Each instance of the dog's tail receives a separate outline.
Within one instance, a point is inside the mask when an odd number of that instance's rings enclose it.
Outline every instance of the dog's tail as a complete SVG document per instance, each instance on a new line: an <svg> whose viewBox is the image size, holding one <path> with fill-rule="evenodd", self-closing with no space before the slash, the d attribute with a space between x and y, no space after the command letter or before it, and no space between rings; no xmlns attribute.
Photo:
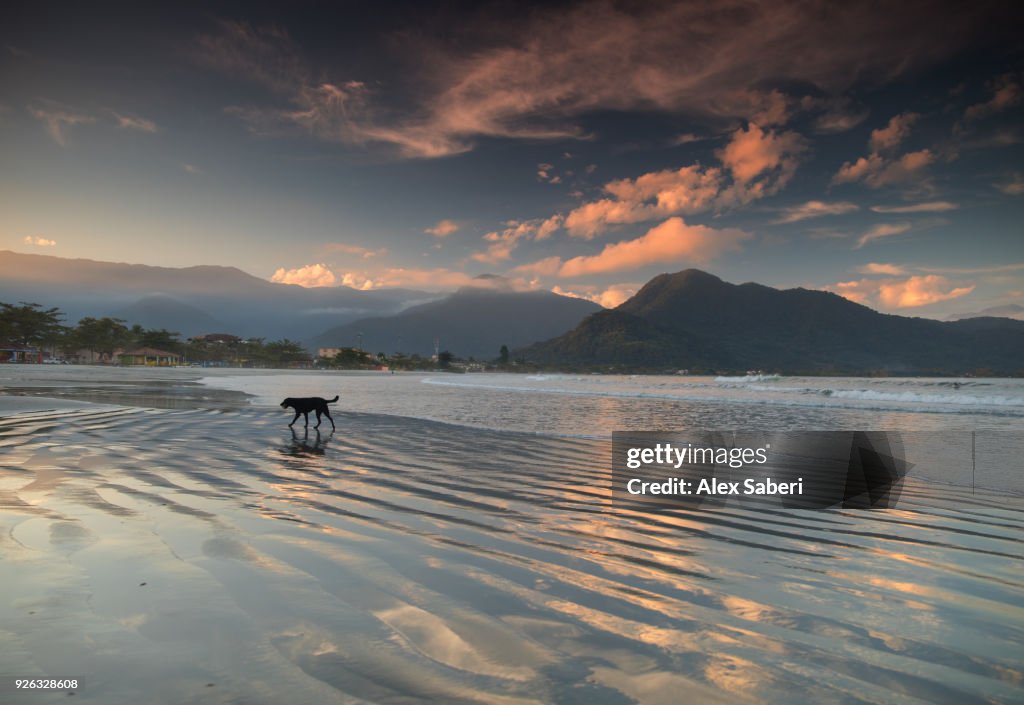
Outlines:
<svg viewBox="0 0 1024 705"><path fill-rule="evenodd" d="M338 401L339 397L337 394L333 399L326 400L327 403L333 403Z"/></svg>

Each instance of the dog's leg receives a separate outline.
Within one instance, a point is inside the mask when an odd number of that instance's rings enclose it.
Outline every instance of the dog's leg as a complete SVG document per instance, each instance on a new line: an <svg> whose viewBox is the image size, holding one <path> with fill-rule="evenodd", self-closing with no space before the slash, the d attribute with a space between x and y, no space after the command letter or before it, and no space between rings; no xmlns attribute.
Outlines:
<svg viewBox="0 0 1024 705"><path fill-rule="evenodd" d="M326 407L325 406L324 413L326 416L330 421L332 426L332 430L336 430L336 426L335 425L332 417L328 408Z"/></svg>
<svg viewBox="0 0 1024 705"><path fill-rule="evenodd" d="M317 422L313 428L318 429L321 423L321 411L318 407L315 411Z"/></svg>
<svg viewBox="0 0 1024 705"><path fill-rule="evenodd" d="M297 411L296 410L295 416L292 421L292 422L288 424L290 426L288 427L292 427L299 417L301 412Z"/></svg>
<svg viewBox="0 0 1024 705"><path fill-rule="evenodd" d="M307 411L303 412L304 416L305 425L308 429L309 416L309 413L310 412Z"/></svg>

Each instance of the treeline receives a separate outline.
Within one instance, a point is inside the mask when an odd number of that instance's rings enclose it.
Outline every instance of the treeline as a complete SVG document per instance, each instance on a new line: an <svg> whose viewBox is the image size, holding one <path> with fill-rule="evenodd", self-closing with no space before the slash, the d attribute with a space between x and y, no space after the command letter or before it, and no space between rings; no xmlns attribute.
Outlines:
<svg viewBox="0 0 1024 705"><path fill-rule="evenodd" d="M147 329L137 324L129 327L124 320L108 317L99 318L85 317L74 326L63 325L64 314L57 308L45 308L38 304L22 302L18 305L0 302L0 343L59 352L66 357L76 357L84 350L91 361L104 358L111 359L116 351L149 347L180 355L189 362L198 362L245 365L270 365L279 366L310 361L310 355L299 343L285 339L268 342L261 338L245 340L221 335L218 340L181 340L180 333L163 329Z"/></svg>

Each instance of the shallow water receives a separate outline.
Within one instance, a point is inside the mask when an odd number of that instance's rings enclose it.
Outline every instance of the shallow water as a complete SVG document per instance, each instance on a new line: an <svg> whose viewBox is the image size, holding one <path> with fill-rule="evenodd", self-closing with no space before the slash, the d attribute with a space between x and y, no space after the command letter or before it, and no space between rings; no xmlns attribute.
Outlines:
<svg viewBox="0 0 1024 705"><path fill-rule="evenodd" d="M600 430L627 417L614 404L580 433L564 433L566 418L551 418L539 434L529 408L503 412L521 423L518 432L483 428L510 399L531 399L536 393L441 386L422 376L396 376L398 395L382 391L380 377L336 375L345 407L375 404L386 414L337 412L334 434L288 432L288 414L273 406L280 388L332 390L322 375L245 375L253 406L240 409L90 409L0 418L0 673L82 677L75 703L283 702L606 703L750 702L783 703L1019 703L1024 681L1024 502L1014 496L910 478L895 511L756 511L740 507L648 513L611 503L608 487L609 444ZM1021 422L1011 414L836 408L819 422L879 418L961 428L985 423L1003 432ZM569 396L600 406L602 396L549 393L565 414L587 414ZM755 404L772 424L796 412L772 402ZM436 414L460 425L393 415L404 393L410 415ZM15 694L17 702L68 702L66 694Z"/></svg>

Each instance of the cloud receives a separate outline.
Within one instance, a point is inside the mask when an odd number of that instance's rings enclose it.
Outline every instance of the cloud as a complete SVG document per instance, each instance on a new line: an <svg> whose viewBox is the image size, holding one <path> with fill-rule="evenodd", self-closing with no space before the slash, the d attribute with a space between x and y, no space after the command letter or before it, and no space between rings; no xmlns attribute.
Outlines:
<svg viewBox="0 0 1024 705"><path fill-rule="evenodd" d="M561 266L562 262L561 258L557 256L551 256L540 260L514 267L511 271L518 274L540 276L552 276L557 274Z"/></svg>
<svg viewBox="0 0 1024 705"><path fill-rule="evenodd" d="M892 117L886 127L871 131L869 146L874 153L892 149L899 145L909 134L911 126L920 118L919 114L907 112Z"/></svg>
<svg viewBox="0 0 1024 705"><path fill-rule="evenodd" d="M949 288L951 284L947 278L936 275L926 275L922 276L914 276L902 281L885 283L880 286L879 293L879 299L883 305L892 308L906 308L917 307L961 297L972 292L976 286Z"/></svg>
<svg viewBox="0 0 1024 705"><path fill-rule="evenodd" d="M910 223L900 223L896 224L879 224L872 227L859 238L854 249L860 249L870 242L876 240L901 234L910 230L912 226Z"/></svg>
<svg viewBox="0 0 1024 705"><path fill-rule="evenodd" d="M191 164L185 163L180 164L185 172L196 175L205 173L202 169L197 166Z"/></svg>
<svg viewBox="0 0 1024 705"><path fill-rule="evenodd" d="M850 300L867 305L874 305L889 309L900 309L920 307L965 296L975 289L975 285L957 287L944 277L936 275L917 275L904 279L866 279L837 283L828 289Z"/></svg>
<svg viewBox="0 0 1024 705"><path fill-rule="evenodd" d="M521 13L515 22L480 13L457 42L430 41L419 34L405 34L399 44L416 63L408 73L418 88L407 95L377 95L354 75L330 76L330 70L312 68L283 29L224 22L217 32L197 38L195 54L204 63L246 80L263 84L277 95L269 106L243 108L236 114L265 129L273 125L303 129L321 139L353 143L379 142L394 145L407 157L440 157L468 151L482 137L539 139L588 137L578 118L597 111L652 111L689 115L721 123L734 119L752 121L764 127L783 124L806 96L837 96L857 82L884 83L956 52L988 18L981 8L973 5L935 13L925 4L911 1L880 14L873 5L858 3L796 5L780 0L725 0L715 3L582 3ZM490 40L500 30L501 42Z"/></svg>
<svg viewBox="0 0 1024 705"><path fill-rule="evenodd" d="M363 290L382 288L412 288L433 291L442 291L467 286L520 290L530 288L529 282L519 278L481 279L465 273L444 268L427 269L405 268L388 268L375 272L347 272L342 275L341 281L344 285Z"/></svg>
<svg viewBox="0 0 1024 705"><path fill-rule="evenodd" d="M997 184L996 188L1007 195L1013 195L1015 196L1024 195L1024 177L1020 174L1014 174L1013 178L1001 184Z"/></svg>
<svg viewBox="0 0 1024 705"><path fill-rule="evenodd" d="M796 169L799 154L804 150L804 142L797 133L768 131L751 122L747 127L734 130L726 146L716 153L725 168L697 164L644 174L634 179L622 179L609 182L603 187L606 197L580 205L565 216L564 226L571 236L591 239L611 226L650 221L672 216L736 207L778 192L788 181Z"/></svg>
<svg viewBox="0 0 1024 705"><path fill-rule="evenodd" d="M850 202L837 202L829 203L813 200L800 205L782 209L782 216L772 223L779 224L786 224L819 217L845 214L859 210L859 206Z"/></svg>
<svg viewBox="0 0 1024 705"><path fill-rule="evenodd" d="M714 229L706 226L686 224L681 217L673 217L654 227L641 237L608 245L597 255L575 257L563 263L558 270L559 276L570 277L633 270L652 264L685 261L701 263L711 260L726 251L739 250L741 242L752 237L748 233L735 229Z"/></svg>
<svg viewBox="0 0 1024 705"><path fill-rule="evenodd" d="M355 245L351 245L342 243L330 243L326 245L326 249L330 251L354 255L365 259L373 257L386 255L388 252L387 248L379 248L375 250Z"/></svg>
<svg viewBox="0 0 1024 705"><path fill-rule="evenodd" d="M908 180L916 176L919 171L935 161L935 156L928 148L919 151L907 153L896 159L889 159L876 153L860 158L855 162L845 162L833 179L834 184L862 181L872 189Z"/></svg>
<svg viewBox="0 0 1024 705"><path fill-rule="evenodd" d="M928 149L905 153L899 157L891 156L892 151L909 136L911 126L921 117L914 113L901 113L891 118L888 124L883 128L873 130L869 140L870 153L852 162L845 162L831 180L833 184L849 183L862 181L871 188L877 188L918 177L918 172L935 161L936 155Z"/></svg>
<svg viewBox="0 0 1024 705"><path fill-rule="evenodd" d="M115 112L114 115L119 128L135 130L150 133L155 133L159 131L159 128L155 122L141 117L129 115L122 115Z"/></svg>
<svg viewBox="0 0 1024 705"><path fill-rule="evenodd" d="M964 119L969 122L983 118L1007 109L1020 103L1024 97L1024 91L1016 77L1011 74L1006 74L991 82L989 86L993 96L987 101L970 106L965 110Z"/></svg>
<svg viewBox="0 0 1024 705"><path fill-rule="evenodd" d="M562 176L554 173L554 165L546 163L542 163L537 165L537 177L539 181L541 181L552 184L558 184L562 182ZM572 174L572 172L567 172L568 176Z"/></svg>
<svg viewBox="0 0 1024 705"><path fill-rule="evenodd" d="M58 243L54 240L40 237L26 236L22 239L25 244L41 247L54 247Z"/></svg>
<svg viewBox="0 0 1024 705"><path fill-rule="evenodd" d="M758 124L750 123L746 130L737 130L730 141L717 155L738 184L746 185L766 172L778 171L775 183L776 190L785 184L795 170L797 163L796 157L805 149L802 137L794 132L779 132L765 131Z"/></svg>
<svg viewBox="0 0 1024 705"><path fill-rule="evenodd" d="M61 147L66 145L66 130L72 126L92 123L96 120L91 116L86 114L73 112L67 109L55 107L29 107L29 113L35 118L45 123L48 133Z"/></svg>
<svg viewBox="0 0 1024 705"><path fill-rule="evenodd" d="M870 263L858 269L860 272L866 274L878 274L896 276L901 276L907 273L905 268L899 265L883 263Z"/></svg>
<svg viewBox="0 0 1024 705"><path fill-rule="evenodd" d="M337 279L326 264L319 263L292 269L278 268L271 277L271 281L279 283L297 285L305 287L321 287L332 286L337 283Z"/></svg>
<svg viewBox="0 0 1024 705"><path fill-rule="evenodd" d="M432 235L438 238L444 238L456 232L460 229L460 225L455 221L447 219L443 219L434 226L430 228L425 229L424 232Z"/></svg>
<svg viewBox="0 0 1024 705"><path fill-rule="evenodd" d="M524 240L543 240L547 238L562 225L562 216L556 215L546 219L535 219L523 221L508 221L504 230L489 232L483 236L483 240L490 243L485 251L472 254L469 259L478 262L492 264L509 259L513 250Z"/></svg>
<svg viewBox="0 0 1024 705"><path fill-rule="evenodd" d="M900 214L930 212L943 212L957 209L959 205L946 201L933 201L914 204L898 206L873 206L870 208L873 212L887 214Z"/></svg>
<svg viewBox="0 0 1024 705"><path fill-rule="evenodd" d="M574 287L575 291L566 290L559 286L552 287L551 291L559 295L588 300L597 303L605 308L615 308L634 295L641 285L635 284L616 284L603 289L598 287Z"/></svg>
<svg viewBox="0 0 1024 705"><path fill-rule="evenodd" d="M835 134L845 132L857 126L867 118L870 112L867 107L857 104L845 97L823 99L807 96L802 101L802 107L806 110L822 110L813 123L815 132L822 134Z"/></svg>

